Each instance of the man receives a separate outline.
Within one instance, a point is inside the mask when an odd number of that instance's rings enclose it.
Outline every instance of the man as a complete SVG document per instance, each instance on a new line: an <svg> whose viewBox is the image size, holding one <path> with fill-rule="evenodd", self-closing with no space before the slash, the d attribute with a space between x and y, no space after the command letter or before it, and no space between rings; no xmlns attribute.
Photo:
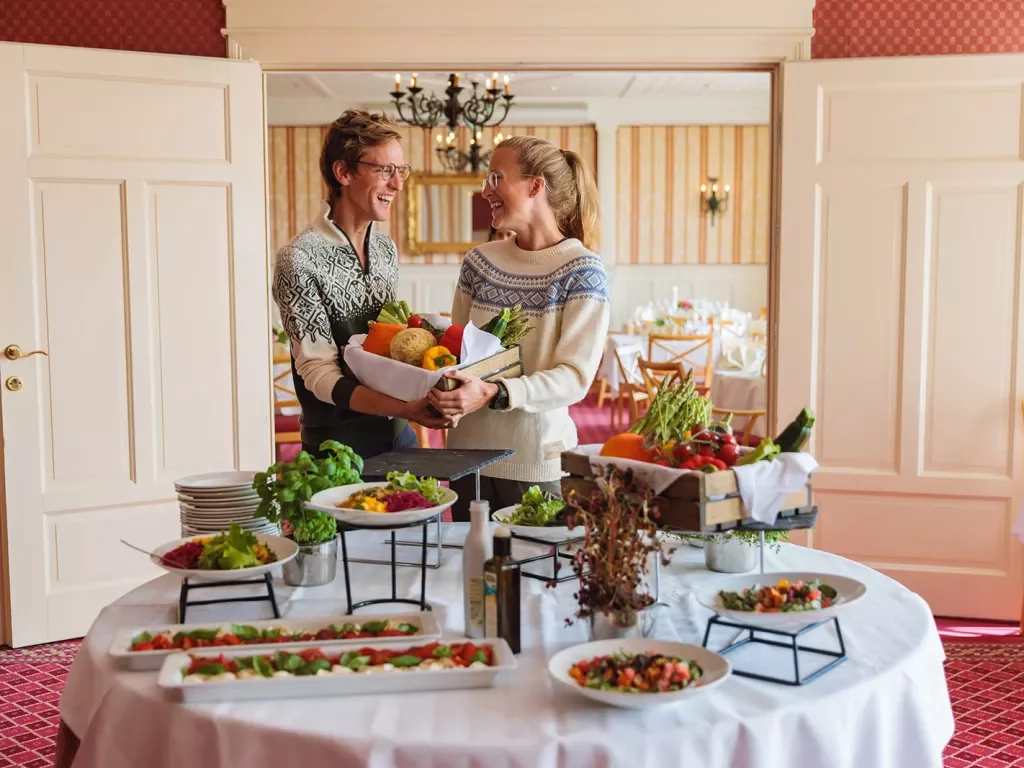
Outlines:
<svg viewBox="0 0 1024 768"><path fill-rule="evenodd" d="M385 303L396 299L398 278L397 249L391 238L372 230L374 221L389 221L393 203L411 169L405 162L397 127L387 116L349 109L331 125L322 148L320 169L330 194L318 218L277 253L274 271L273 294L290 340L295 389L302 411L300 420L303 449L316 455L323 440L333 439L351 447L365 459L398 448L416 448L417 442L408 420L434 429L451 425L430 408L426 398L406 404L358 383L344 364L342 351L350 336L367 332L369 321L375 320Z"/></svg>

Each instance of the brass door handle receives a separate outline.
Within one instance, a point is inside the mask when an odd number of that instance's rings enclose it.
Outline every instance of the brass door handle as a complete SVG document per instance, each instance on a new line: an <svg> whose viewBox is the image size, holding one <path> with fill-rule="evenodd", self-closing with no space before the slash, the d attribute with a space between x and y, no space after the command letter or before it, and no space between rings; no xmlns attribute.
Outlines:
<svg viewBox="0 0 1024 768"><path fill-rule="evenodd" d="M4 356L11 361L38 355L48 356L47 352L43 350L37 350L27 353L23 353L20 347L14 344L7 346L4 350Z"/></svg>

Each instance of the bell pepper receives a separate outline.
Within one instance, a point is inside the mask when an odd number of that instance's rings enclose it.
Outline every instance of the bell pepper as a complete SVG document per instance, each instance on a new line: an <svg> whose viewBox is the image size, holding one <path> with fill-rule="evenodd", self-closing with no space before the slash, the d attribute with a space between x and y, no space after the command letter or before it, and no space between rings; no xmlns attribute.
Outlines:
<svg viewBox="0 0 1024 768"><path fill-rule="evenodd" d="M441 336L438 342L439 346L445 347L453 354L457 357L461 354L462 346L462 339L464 332L464 326L457 324L451 324Z"/></svg>
<svg viewBox="0 0 1024 768"><path fill-rule="evenodd" d="M456 357L443 345L439 345L428 349L424 354L422 364L422 368L429 371L435 371L443 368L452 366L457 363Z"/></svg>

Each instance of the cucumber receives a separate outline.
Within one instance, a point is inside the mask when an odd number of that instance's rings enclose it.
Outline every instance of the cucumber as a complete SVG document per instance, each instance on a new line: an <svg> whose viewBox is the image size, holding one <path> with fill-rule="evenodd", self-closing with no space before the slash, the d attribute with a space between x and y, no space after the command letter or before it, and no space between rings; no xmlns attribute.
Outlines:
<svg viewBox="0 0 1024 768"><path fill-rule="evenodd" d="M810 436L815 420L813 413L809 408L805 407L774 441L779 448L781 452L799 452Z"/></svg>

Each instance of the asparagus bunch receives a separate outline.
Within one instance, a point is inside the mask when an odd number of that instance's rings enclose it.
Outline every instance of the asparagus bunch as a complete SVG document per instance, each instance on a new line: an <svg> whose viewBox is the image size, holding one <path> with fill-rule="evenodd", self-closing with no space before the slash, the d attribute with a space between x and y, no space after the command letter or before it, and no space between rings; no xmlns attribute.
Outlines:
<svg viewBox="0 0 1024 768"><path fill-rule="evenodd" d="M517 304L510 310L510 315L504 330L500 337L502 345L507 348L512 346L518 343L530 333L534 328L529 322L525 314L523 313L521 304Z"/></svg>
<svg viewBox="0 0 1024 768"><path fill-rule="evenodd" d="M407 302L403 301L393 301L385 304L378 316L377 321L385 324L402 325L407 325L409 318L413 314Z"/></svg>
<svg viewBox="0 0 1024 768"><path fill-rule="evenodd" d="M628 431L634 434L639 434L652 437L657 445L663 445L674 439L679 439L685 431L696 425L710 423L712 403L698 393L693 382L693 372L689 371L681 382L661 385L643 417Z"/></svg>

